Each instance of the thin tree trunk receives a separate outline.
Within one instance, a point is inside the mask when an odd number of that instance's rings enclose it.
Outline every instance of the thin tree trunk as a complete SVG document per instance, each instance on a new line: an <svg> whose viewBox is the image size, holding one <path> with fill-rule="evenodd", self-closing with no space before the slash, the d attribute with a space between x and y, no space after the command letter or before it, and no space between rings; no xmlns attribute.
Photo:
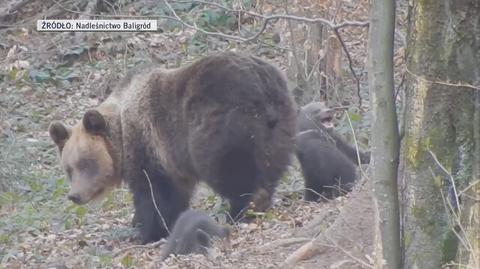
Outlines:
<svg viewBox="0 0 480 269"><path fill-rule="evenodd" d="M475 159L474 154L473 124L474 120L474 90L470 87L462 87L458 85L478 83L480 71L480 44L479 40L480 16L479 0L413 0L409 12L409 28L407 50L407 87L406 102L407 106L405 136L402 142L403 174L406 184L406 206L404 222L405 268L438 269L444 264L457 259L459 242L466 248L471 248L471 240L460 222L465 211L465 204L458 204L457 192L473 181L472 166Z"/></svg>
<svg viewBox="0 0 480 269"><path fill-rule="evenodd" d="M400 233L397 182L397 174L399 155L399 137L394 94L393 71L393 42L395 22L395 1L377 0L372 0L370 8L369 55L369 68L368 76L370 91L370 97L373 117L372 128L372 161L373 167L372 176L373 198L375 210L375 268L400 268Z"/></svg>

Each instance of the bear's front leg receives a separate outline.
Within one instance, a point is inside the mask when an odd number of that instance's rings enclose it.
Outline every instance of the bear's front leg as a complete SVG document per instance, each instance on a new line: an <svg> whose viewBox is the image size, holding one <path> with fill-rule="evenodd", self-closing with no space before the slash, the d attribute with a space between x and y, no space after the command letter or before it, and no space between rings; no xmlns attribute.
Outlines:
<svg viewBox="0 0 480 269"><path fill-rule="evenodd" d="M138 172L135 181L130 181L130 187L134 197L135 215L135 220L140 226L140 232L143 245L144 244L157 241L168 236L168 231L171 229L179 214L188 208L189 204L190 196L188 192L177 187L173 180L165 174L162 168L146 168ZM154 204L153 196L155 200Z"/></svg>

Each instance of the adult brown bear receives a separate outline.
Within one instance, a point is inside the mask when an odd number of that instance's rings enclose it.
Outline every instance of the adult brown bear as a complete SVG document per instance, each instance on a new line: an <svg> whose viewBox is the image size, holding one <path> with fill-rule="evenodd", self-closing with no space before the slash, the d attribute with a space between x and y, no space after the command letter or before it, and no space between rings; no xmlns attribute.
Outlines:
<svg viewBox="0 0 480 269"><path fill-rule="evenodd" d="M268 207L277 182L289 163L294 146L295 124L295 113L284 77L278 69L259 58L231 53L223 53L218 55L206 57L188 66L172 70L165 70L151 65L135 71L125 77L102 104L95 109L86 112L81 122L69 129L59 122L52 123L49 129L50 135L60 150L61 165L72 182L69 199L78 204L84 204L96 198L124 180L134 195L135 219L142 224L141 231L143 244L167 236L167 232L152 200L152 194L169 229L180 213L188 208L191 195L198 180L204 180L218 193L230 201L230 215L235 218L253 201L256 210L263 210Z"/></svg>

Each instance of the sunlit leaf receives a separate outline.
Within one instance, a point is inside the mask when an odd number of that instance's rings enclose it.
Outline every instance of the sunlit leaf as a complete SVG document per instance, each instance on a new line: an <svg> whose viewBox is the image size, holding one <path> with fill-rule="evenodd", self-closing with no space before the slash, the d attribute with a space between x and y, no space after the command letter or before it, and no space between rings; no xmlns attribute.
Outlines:
<svg viewBox="0 0 480 269"><path fill-rule="evenodd" d="M87 212L87 208L83 206L79 206L77 207L75 212L77 216L79 219L83 219L84 215L85 216Z"/></svg>
<svg viewBox="0 0 480 269"><path fill-rule="evenodd" d="M352 122L356 122L360 121L362 117L359 114L351 112L347 112Z"/></svg>
<svg viewBox="0 0 480 269"><path fill-rule="evenodd" d="M129 255L127 255L123 257L121 261L121 264L126 267L132 267L134 262L133 257Z"/></svg>

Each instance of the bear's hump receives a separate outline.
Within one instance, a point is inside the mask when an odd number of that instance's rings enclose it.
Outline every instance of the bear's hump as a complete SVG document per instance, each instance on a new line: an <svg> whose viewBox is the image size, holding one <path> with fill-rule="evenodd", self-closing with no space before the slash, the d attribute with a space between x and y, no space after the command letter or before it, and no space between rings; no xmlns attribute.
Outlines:
<svg viewBox="0 0 480 269"><path fill-rule="evenodd" d="M196 96L202 99L210 99L215 100L220 103L229 103L232 105L250 103L262 103L268 101L288 102L289 94L286 85L286 80L282 72L272 65L254 56L247 56L231 52L206 57L186 67L170 78L176 79L182 77L182 82L175 82L180 84L179 90L185 89L186 95L191 97Z"/></svg>

